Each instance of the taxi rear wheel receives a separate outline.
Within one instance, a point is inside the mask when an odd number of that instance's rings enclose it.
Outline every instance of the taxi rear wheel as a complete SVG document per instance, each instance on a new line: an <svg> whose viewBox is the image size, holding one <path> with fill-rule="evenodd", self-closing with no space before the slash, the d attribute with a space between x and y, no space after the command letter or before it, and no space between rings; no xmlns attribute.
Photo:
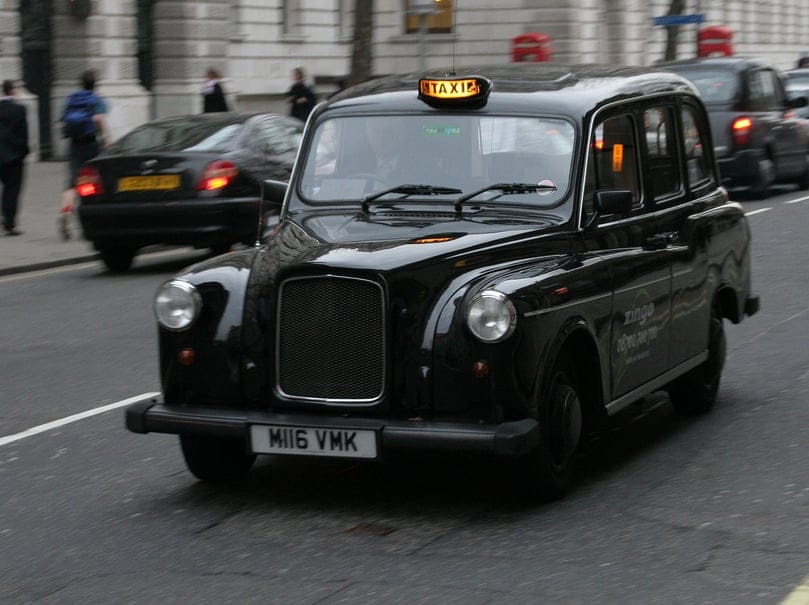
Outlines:
<svg viewBox="0 0 809 605"><path fill-rule="evenodd" d="M574 475L583 437L584 417L586 406L583 399L583 391L578 380L575 367L569 357L565 356L558 361L551 374L546 391L546 395L540 403L540 443L536 449L528 455L529 475L523 475L524 480L530 482L529 491L536 496L549 500L561 498L568 490Z"/></svg>
<svg viewBox="0 0 809 605"><path fill-rule="evenodd" d="M705 413L711 410L715 402L717 396L726 354L726 341L721 312L716 302L712 309L709 325L708 354L706 361L673 382L668 389L671 402L675 410L682 415L692 415Z"/></svg>
<svg viewBox="0 0 809 605"><path fill-rule="evenodd" d="M225 482L238 480L244 478L254 463L256 456L245 452L244 445L241 440L196 435L180 434L180 441L181 449L187 466L193 475L202 481L215 482Z"/></svg>

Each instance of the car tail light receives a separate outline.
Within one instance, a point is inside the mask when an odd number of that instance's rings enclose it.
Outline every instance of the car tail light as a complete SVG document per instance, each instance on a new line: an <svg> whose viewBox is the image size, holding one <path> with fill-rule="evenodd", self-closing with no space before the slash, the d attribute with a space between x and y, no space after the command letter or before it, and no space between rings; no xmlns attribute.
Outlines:
<svg viewBox="0 0 809 605"><path fill-rule="evenodd" d="M77 175L76 188L77 194L81 197L87 197L99 195L104 191L100 174L98 170L93 167L82 167Z"/></svg>
<svg viewBox="0 0 809 605"><path fill-rule="evenodd" d="M203 171L202 177L196 189L204 191L212 191L221 189L229 185L238 174L238 168L232 162L224 160L218 160L208 164Z"/></svg>
<svg viewBox="0 0 809 605"><path fill-rule="evenodd" d="M734 144L738 147L742 147L749 144L753 123L752 119L748 117L741 117L735 119L732 124L732 131Z"/></svg>

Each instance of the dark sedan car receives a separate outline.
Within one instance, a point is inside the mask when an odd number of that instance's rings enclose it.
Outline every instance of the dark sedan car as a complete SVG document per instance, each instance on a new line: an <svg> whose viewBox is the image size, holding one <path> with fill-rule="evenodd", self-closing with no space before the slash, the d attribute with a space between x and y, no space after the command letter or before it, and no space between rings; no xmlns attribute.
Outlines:
<svg viewBox="0 0 809 605"><path fill-rule="evenodd" d="M147 123L128 133L81 169L77 185L80 202L78 213L85 238L93 243L109 270L126 271L140 248L154 244L187 245L222 252L239 242L250 243L256 241L262 182L267 179L289 179L304 125L297 121L269 113L214 113L167 118Z"/></svg>
<svg viewBox="0 0 809 605"><path fill-rule="evenodd" d="M807 105L806 97L790 98L787 94L782 75L773 67L757 59L734 57L695 59L665 64L659 67L685 76L697 87L708 110L716 154L723 180L730 186L750 187L754 195L765 198L770 185L777 183L797 183L801 189L809 189L809 135L804 121L796 114L795 109Z"/></svg>

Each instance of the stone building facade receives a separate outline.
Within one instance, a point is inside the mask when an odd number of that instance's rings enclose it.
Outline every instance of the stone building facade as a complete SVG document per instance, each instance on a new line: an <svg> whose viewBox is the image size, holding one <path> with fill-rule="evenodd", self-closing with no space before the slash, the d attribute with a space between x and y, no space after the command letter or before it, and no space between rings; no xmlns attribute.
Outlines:
<svg viewBox="0 0 809 605"><path fill-rule="evenodd" d="M50 85L46 114L55 125L64 97L76 87L80 72L91 66L100 74L99 92L108 99L110 128L115 137L152 118L201 111L201 84L207 67L212 65L225 75L225 87L236 109L285 111L283 96L290 84L290 70L302 65L322 95L335 91L335 82L350 71L354 0L86 0L86 14L77 14L72 0L0 0L0 78L24 79L22 55L33 47L27 10L36 5L45 6L49 19ZM444 10L444 27L429 32L415 27L408 6L419 0L375 0L372 71L376 75L416 70L422 63L429 67L510 61L512 37L524 32L544 32L553 38L553 62L602 62L647 65L663 58L666 29L654 26L652 18L666 14L670 0L432 0ZM706 24L723 24L733 29L736 54L761 56L782 68L790 68L799 56L809 52L809 3L805 0L687 0L686 13L703 12ZM685 25L680 28L679 57L694 56L696 25ZM23 98L30 106L29 116L36 118L42 99L31 93ZM53 155L60 156L64 146L53 127ZM40 140L35 118L34 141Z"/></svg>

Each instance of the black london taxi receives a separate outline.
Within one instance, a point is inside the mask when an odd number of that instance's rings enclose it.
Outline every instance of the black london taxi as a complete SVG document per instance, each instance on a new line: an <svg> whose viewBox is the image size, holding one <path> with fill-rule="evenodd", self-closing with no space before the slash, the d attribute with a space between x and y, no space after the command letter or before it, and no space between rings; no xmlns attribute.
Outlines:
<svg viewBox="0 0 809 605"><path fill-rule="evenodd" d="M642 68L515 64L387 77L353 87L319 105L308 121L290 182L265 182L266 205L277 209L261 245L194 264L162 285L155 295L163 398L135 402L125 412L130 431L178 433L186 464L198 479L216 481L244 476L258 454L379 460L393 450L476 452L507 460L533 494L557 498L569 488L586 434L611 415L654 391L666 389L676 410L685 413L707 412L716 398L725 356L724 327L758 311L758 297L751 293L750 232L743 212L720 185L706 111L693 86L680 76Z"/></svg>

